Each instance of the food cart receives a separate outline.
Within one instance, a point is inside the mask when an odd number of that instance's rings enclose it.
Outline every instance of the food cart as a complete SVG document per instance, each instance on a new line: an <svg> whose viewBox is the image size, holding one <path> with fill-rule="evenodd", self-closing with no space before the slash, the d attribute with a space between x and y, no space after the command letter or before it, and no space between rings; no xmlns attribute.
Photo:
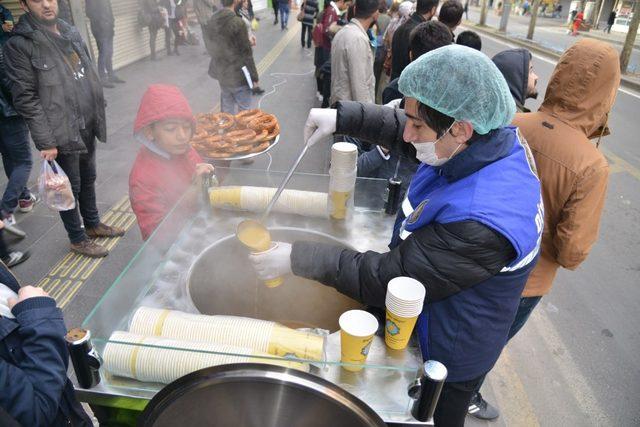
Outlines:
<svg viewBox="0 0 640 427"><path fill-rule="evenodd" d="M375 337L363 370L351 373L340 361L340 337L337 320L342 311L360 307L359 303L326 286L298 277L288 277L278 288L269 288L257 279L248 260L248 252L235 237L236 226L245 218L257 217L255 213L212 208L203 201L200 187L194 185L145 243L85 320L82 327L90 331L94 350L102 360L99 384L87 389L76 387L79 399L93 406L131 411L133 419L166 385L161 383L142 381L112 374L105 366L105 348L110 344L162 348L162 345L118 341L114 331L127 331L133 314L140 306L197 314L239 316L274 321L294 329L302 328L323 334L325 338L322 360L308 360L299 358L234 354L230 356L266 363L278 359L305 365L307 373L300 374L306 382L313 378L326 387L316 388L327 397L339 395L329 389L335 385L373 410L387 424L425 424L412 417L412 408L428 404L412 398L420 395L418 379L425 374L420 352L414 343L401 352L388 349L380 332ZM337 244L362 251L369 250L386 251L395 217L384 213L386 180L357 178L353 207L345 220L334 220L324 213L311 217L281 213L272 213L266 223L274 240L286 241L307 240ZM285 174L281 172L217 168L221 186L245 186L278 187ZM307 191L326 192L329 184L329 175L296 173L287 188ZM188 359L192 350L169 346L170 352L184 354L174 364ZM274 372L294 372L285 368L277 368ZM288 404L280 401L283 412Z"/></svg>

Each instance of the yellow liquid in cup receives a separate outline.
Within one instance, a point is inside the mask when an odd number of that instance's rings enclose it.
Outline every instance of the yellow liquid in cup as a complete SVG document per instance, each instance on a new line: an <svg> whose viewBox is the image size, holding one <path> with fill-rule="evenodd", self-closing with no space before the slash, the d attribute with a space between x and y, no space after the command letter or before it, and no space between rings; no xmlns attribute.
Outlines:
<svg viewBox="0 0 640 427"><path fill-rule="evenodd" d="M406 348L417 320L418 316L408 318L395 315L387 309L386 312L385 337L385 344L390 348L396 350L402 350Z"/></svg>
<svg viewBox="0 0 640 427"><path fill-rule="evenodd" d="M251 220L246 220L239 224L236 235L238 239L251 250L256 253L265 252L271 248L271 239L269 231L259 222ZM268 280L264 282L267 287L273 288L283 284L283 279L279 277L277 278Z"/></svg>

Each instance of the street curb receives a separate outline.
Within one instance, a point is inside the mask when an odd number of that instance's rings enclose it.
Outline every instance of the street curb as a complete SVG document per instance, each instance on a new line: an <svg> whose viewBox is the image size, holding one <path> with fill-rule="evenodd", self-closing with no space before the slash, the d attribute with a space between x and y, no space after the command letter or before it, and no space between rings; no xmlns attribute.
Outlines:
<svg viewBox="0 0 640 427"><path fill-rule="evenodd" d="M561 58L561 54L540 46L538 44L508 37L503 33L485 26L484 27L467 21L465 21L463 25L483 34L529 49L530 51L557 59ZM640 81L636 81L625 76L621 76L621 86L633 90L640 91Z"/></svg>

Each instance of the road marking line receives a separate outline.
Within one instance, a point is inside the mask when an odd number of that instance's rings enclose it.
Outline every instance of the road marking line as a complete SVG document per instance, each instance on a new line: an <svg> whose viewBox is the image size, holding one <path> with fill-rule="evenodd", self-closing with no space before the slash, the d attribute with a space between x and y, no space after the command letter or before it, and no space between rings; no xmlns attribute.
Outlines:
<svg viewBox="0 0 640 427"><path fill-rule="evenodd" d="M81 280L76 282L75 286L71 289L71 291L59 304L59 306L62 310L68 304L85 282Z"/></svg>
<svg viewBox="0 0 640 427"><path fill-rule="evenodd" d="M490 381L501 411L501 415L508 426L541 426L538 418L525 390L525 388L511 360L508 349L506 348L501 354L499 360L491 372Z"/></svg>

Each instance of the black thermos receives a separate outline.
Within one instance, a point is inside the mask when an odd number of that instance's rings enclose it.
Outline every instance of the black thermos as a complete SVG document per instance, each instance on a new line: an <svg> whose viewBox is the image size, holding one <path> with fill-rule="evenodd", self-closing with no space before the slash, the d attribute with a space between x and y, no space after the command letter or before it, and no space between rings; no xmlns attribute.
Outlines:
<svg viewBox="0 0 640 427"><path fill-rule="evenodd" d="M402 180L398 177L389 177L386 193L385 209L385 213L391 215L396 215L400 201L401 196L401 192Z"/></svg>
<svg viewBox="0 0 640 427"><path fill-rule="evenodd" d="M99 370L101 363L99 357L93 348L90 341L91 336L90 331L79 328L74 328L69 331L65 337L76 376L80 387L87 389L92 388L100 382L100 377Z"/></svg>

